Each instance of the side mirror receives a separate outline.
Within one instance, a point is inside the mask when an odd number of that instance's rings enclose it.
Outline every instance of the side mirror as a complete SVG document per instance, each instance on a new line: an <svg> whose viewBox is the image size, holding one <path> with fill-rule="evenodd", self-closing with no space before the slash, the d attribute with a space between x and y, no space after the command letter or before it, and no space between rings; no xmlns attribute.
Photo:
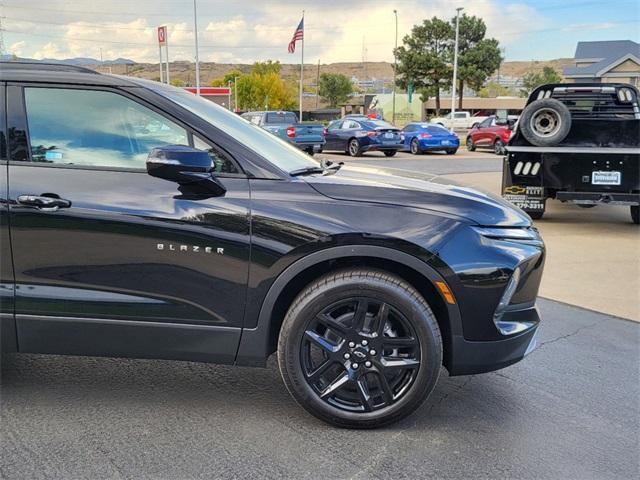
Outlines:
<svg viewBox="0 0 640 480"><path fill-rule="evenodd" d="M169 145L155 148L149 153L146 164L147 171L150 176L178 183L183 186L194 185L201 187L206 187L216 195L222 195L226 190L211 174L213 168L211 158L207 152L183 145Z"/></svg>
<svg viewBox="0 0 640 480"><path fill-rule="evenodd" d="M471 127L472 129L475 128L481 128L480 124L478 122L474 122L476 123L473 123Z"/></svg>

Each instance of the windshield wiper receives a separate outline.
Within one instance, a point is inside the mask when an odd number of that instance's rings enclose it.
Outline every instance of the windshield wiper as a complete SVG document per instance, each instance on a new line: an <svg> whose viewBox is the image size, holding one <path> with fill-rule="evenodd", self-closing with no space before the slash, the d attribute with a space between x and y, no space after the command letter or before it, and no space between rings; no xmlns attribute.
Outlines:
<svg viewBox="0 0 640 480"><path fill-rule="evenodd" d="M322 167L318 166L308 166L310 167L306 167L298 169L293 170L288 173L292 176L294 176L309 175L319 173L324 173L325 170Z"/></svg>

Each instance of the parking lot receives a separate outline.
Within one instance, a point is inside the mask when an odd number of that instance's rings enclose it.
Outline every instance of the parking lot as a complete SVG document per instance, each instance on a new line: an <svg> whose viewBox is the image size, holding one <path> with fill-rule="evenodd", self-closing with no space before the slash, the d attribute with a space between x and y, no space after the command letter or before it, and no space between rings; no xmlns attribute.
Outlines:
<svg viewBox="0 0 640 480"><path fill-rule="evenodd" d="M501 371L473 377L448 377L444 370L432 396L413 416L391 427L374 431L338 430L307 415L287 394L273 357L266 369L235 368L197 363L30 355L10 355L3 359L0 476L10 478L411 478L636 478L639 472L637 454L640 419L640 384L638 376L640 324L620 318L637 319L638 231L628 220L628 210L612 207L583 210L553 203L546 219L537 223L547 242L549 253L539 306L543 317L538 348L524 361ZM389 160L374 153L355 160L335 154L329 158L378 167L408 169L435 173L493 190L499 185L500 158L488 153L461 153L455 156L433 155L414 157L403 153Z"/></svg>

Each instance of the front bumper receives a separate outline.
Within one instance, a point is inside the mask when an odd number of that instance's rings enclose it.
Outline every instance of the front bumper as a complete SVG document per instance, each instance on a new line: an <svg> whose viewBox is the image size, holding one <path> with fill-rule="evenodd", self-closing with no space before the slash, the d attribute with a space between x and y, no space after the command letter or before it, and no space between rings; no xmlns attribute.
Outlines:
<svg viewBox="0 0 640 480"><path fill-rule="evenodd" d="M450 376L477 374L498 370L518 362L535 349L537 342L537 333L540 320L537 308L533 307L525 310L515 311L505 314L505 320L530 323L531 327L518 334L494 341L468 341L461 335L456 335L452 337L450 362L447 364Z"/></svg>

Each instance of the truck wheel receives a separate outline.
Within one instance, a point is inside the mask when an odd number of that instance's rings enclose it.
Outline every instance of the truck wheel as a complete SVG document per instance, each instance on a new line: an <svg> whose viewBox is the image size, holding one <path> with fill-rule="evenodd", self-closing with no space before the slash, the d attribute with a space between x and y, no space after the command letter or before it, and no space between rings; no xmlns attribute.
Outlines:
<svg viewBox="0 0 640 480"><path fill-rule="evenodd" d="M637 206L630 206L630 211L633 223L637 225L640 224L640 206L635 205Z"/></svg>
<svg viewBox="0 0 640 480"><path fill-rule="evenodd" d="M527 213L533 221L534 220L538 220L542 218L544 214L544 212L542 211L526 211L525 209L525 213Z"/></svg>
<svg viewBox="0 0 640 480"><path fill-rule="evenodd" d="M475 151L476 147L471 137L467 137L466 142L466 144L467 150L472 152Z"/></svg>
<svg viewBox="0 0 640 480"><path fill-rule="evenodd" d="M360 144L358 140L354 138L349 141L348 147L348 151L349 155L353 157L357 157L362 155L360 148Z"/></svg>
<svg viewBox="0 0 640 480"><path fill-rule="evenodd" d="M558 145L567 136L571 128L572 121L570 112L566 106L558 100L549 98L534 101L525 108L518 123L519 128L526 140L533 145L542 147Z"/></svg>
<svg viewBox="0 0 640 480"><path fill-rule="evenodd" d="M278 362L285 385L297 402L314 416L339 427L375 428L400 420L418 408L433 390L438 378L442 362L442 343L440 331L434 315L424 298L410 285L401 279L383 271L355 268L331 273L311 283L297 296L285 317L278 341Z"/></svg>

